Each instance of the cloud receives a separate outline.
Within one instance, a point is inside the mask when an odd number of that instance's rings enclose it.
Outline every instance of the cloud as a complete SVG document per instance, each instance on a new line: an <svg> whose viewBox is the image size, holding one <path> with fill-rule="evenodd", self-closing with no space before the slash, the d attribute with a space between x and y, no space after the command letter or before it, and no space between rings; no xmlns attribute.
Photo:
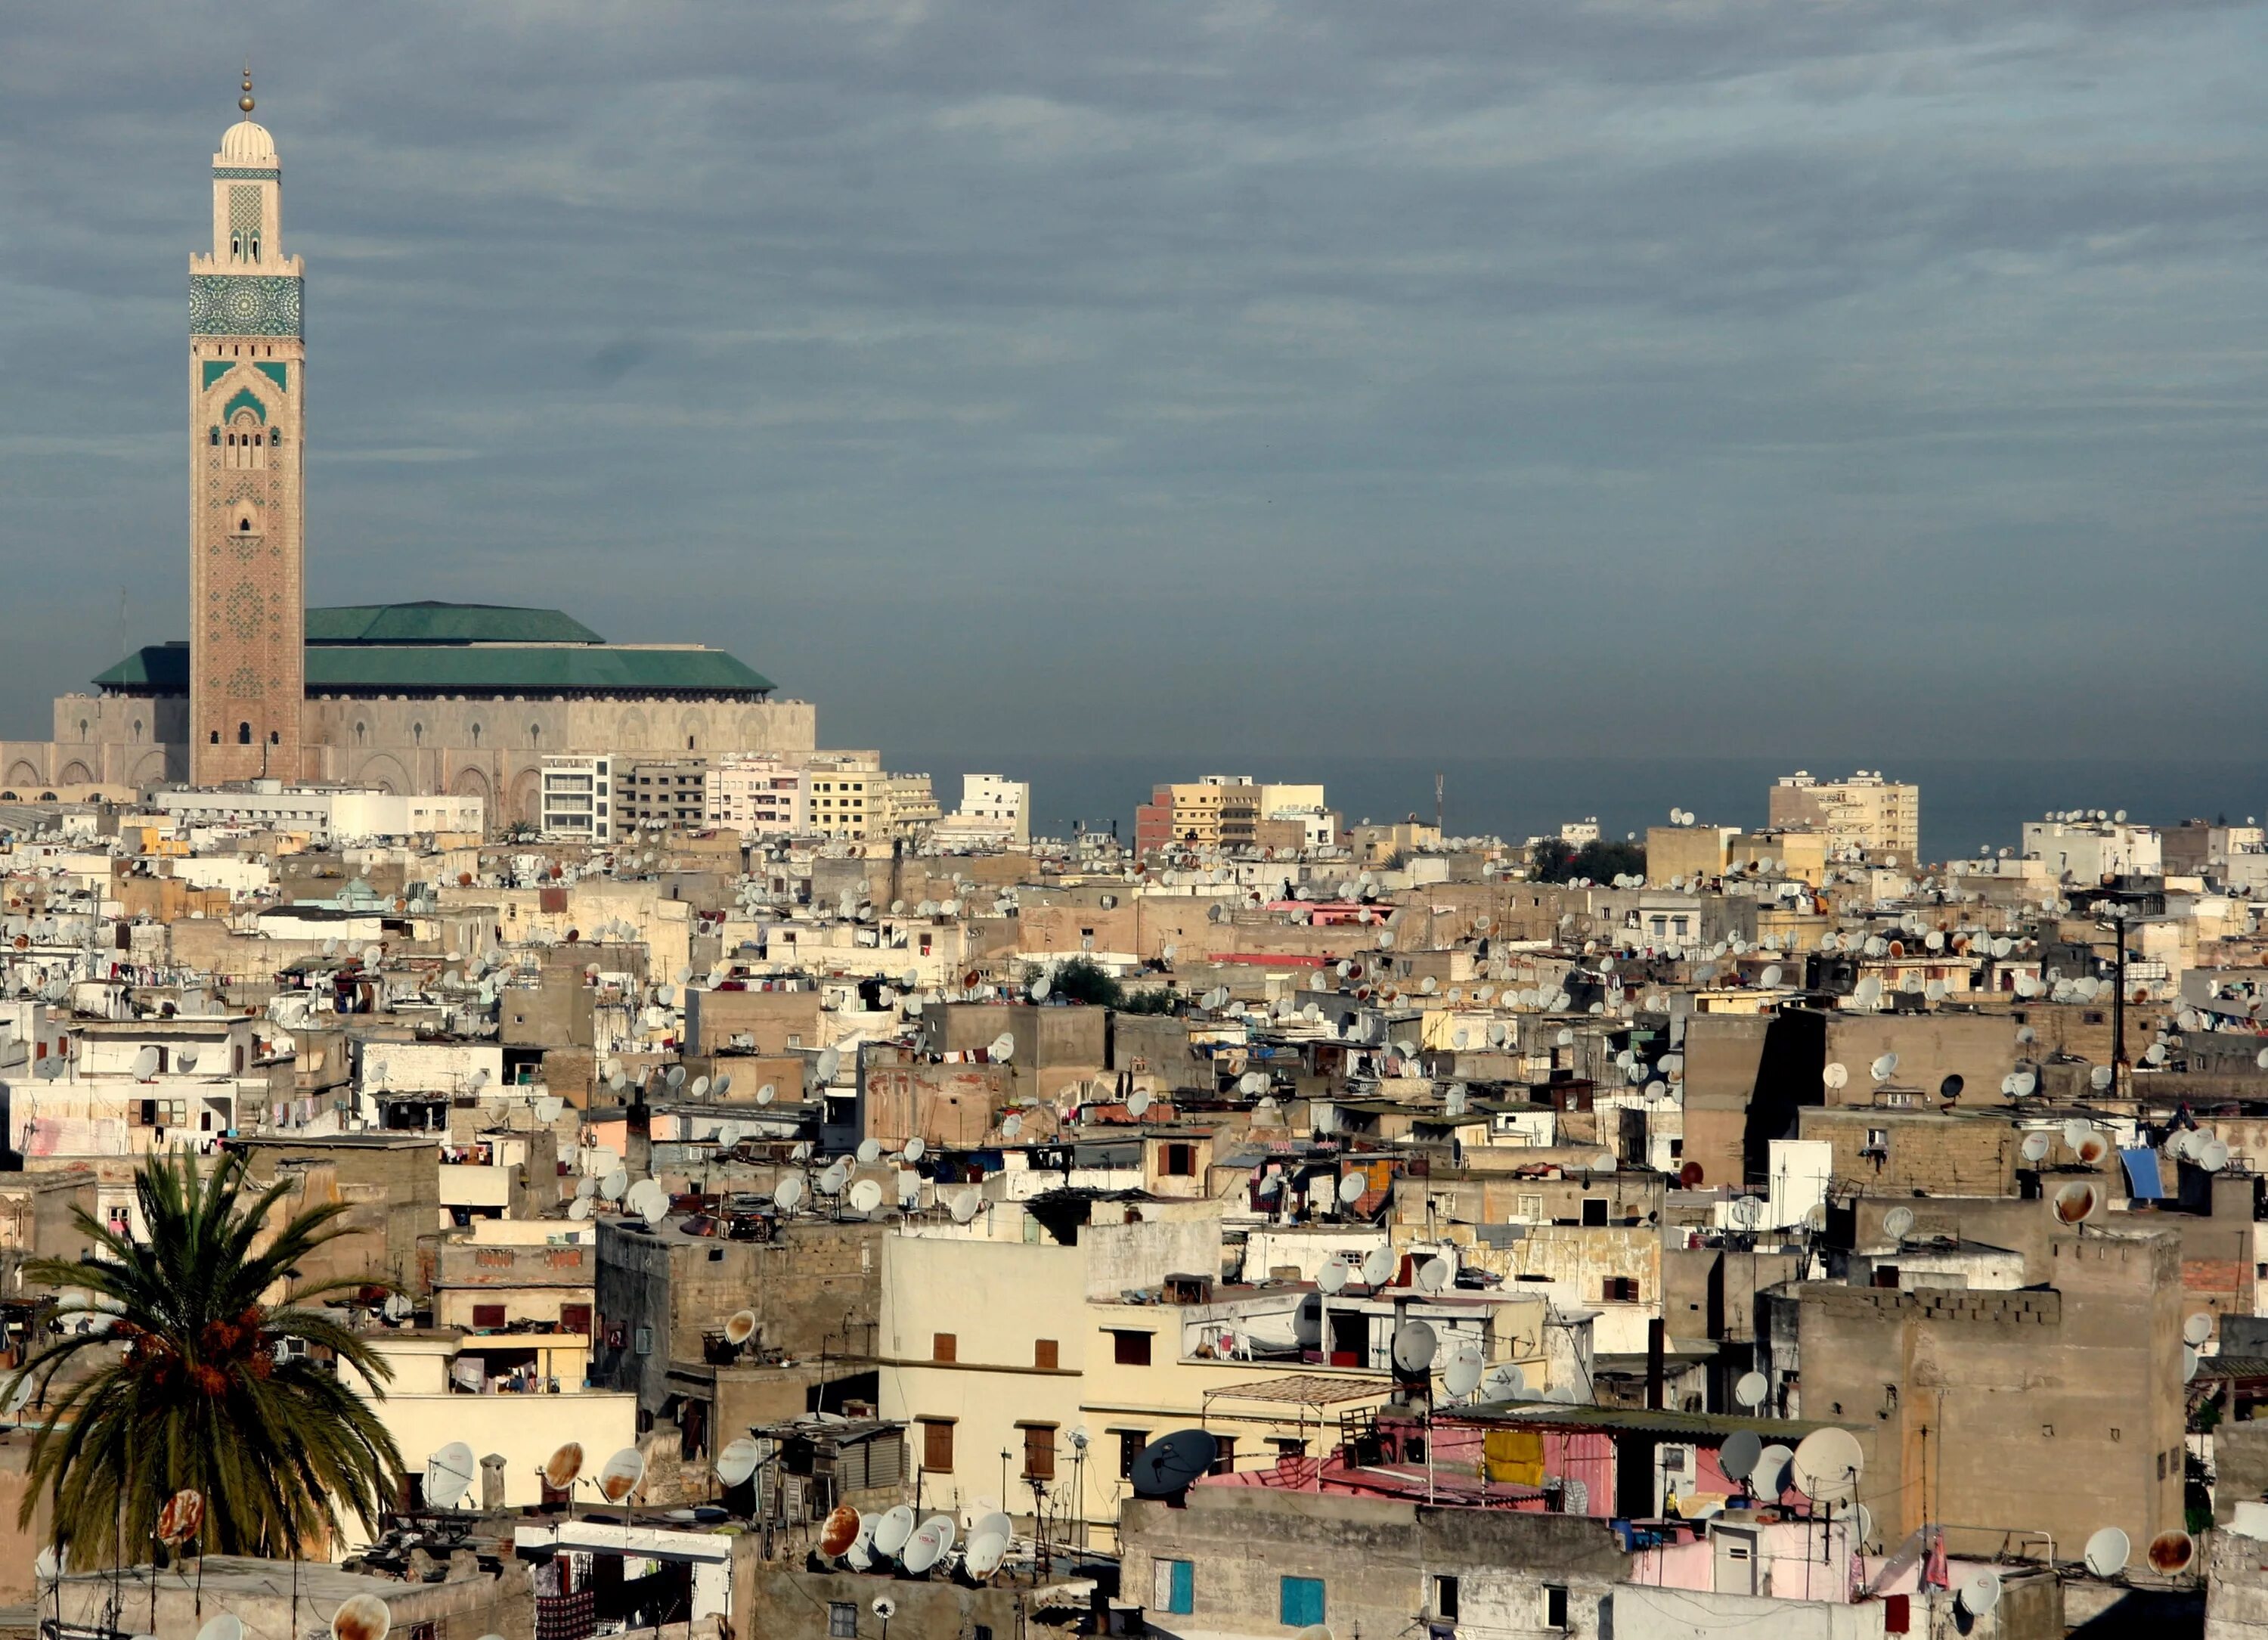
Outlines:
<svg viewBox="0 0 2268 1640"><path fill-rule="evenodd" d="M932 747L1191 745L1232 720L1281 750L1689 751L1849 733L1922 750L2080 753L2160 735L2200 658L2225 684L2263 682L2242 586L2260 563L2268 134L2257 121L2258 6L1916 0L1192 4L1028 9L954 1L730 9L673 3L307 11L276 0L195 1L150 13L129 40L82 7L27 13L0 63L0 209L18 226L0 299L0 532L19 617L0 725L26 734L116 646L104 589L133 585L139 639L178 635L186 583L178 452L182 259L207 230L206 176L247 40L286 172L285 246L309 257L311 594L329 602L436 595L561 603L615 636L723 643L821 707L823 735L918 763ZM2088 655L2088 709L2038 684Z"/></svg>

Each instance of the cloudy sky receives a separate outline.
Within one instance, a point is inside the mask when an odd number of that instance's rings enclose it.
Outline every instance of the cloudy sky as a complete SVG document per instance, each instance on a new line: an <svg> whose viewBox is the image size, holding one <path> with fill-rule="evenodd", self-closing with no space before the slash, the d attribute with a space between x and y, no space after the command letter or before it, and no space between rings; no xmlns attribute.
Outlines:
<svg viewBox="0 0 2268 1640"><path fill-rule="evenodd" d="M133 642L183 632L185 258L209 230L209 166L247 51L285 166L284 244L309 270L311 595L324 603L419 597L560 604L617 639L725 645L820 707L824 740L939 757L967 749L1320 751L1744 753L1864 734L1873 753L2078 756L2197 735L2259 756L2268 400L2268 12L2251 5L1937 0L1205 4L287 4L18 7L0 56L0 348L10 388L0 401L0 733L40 733L48 697L85 678Z"/></svg>

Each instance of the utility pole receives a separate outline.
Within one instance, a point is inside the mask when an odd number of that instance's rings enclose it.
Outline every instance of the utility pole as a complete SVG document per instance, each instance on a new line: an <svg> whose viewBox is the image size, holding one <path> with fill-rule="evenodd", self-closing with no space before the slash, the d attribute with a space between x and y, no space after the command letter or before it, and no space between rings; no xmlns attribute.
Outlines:
<svg viewBox="0 0 2268 1640"><path fill-rule="evenodd" d="M1444 830L1444 801L1445 774L1437 771L1435 778L1435 790L1436 806L1435 826L1438 834Z"/></svg>

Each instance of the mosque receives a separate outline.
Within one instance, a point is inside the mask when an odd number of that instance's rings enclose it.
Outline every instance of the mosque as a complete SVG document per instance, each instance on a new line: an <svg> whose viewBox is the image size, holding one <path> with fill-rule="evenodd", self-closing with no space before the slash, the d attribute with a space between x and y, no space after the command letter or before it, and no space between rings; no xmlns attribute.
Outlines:
<svg viewBox="0 0 2268 1640"><path fill-rule="evenodd" d="M482 796L497 823L533 818L546 754L701 755L724 751L809 751L817 744L812 705L777 697L773 683L726 652L690 645L616 645L557 609L416 602L343 608L305 607L304 263L284 252L280 159L269 132L250 118L254 104L247 71L235 123L212 162L212 250L191 257L188 359L191 585L188 639L141 647L55 704L52 741L0 742L0 801L129 795L168 784L211 785L261 778Z"/></svg>

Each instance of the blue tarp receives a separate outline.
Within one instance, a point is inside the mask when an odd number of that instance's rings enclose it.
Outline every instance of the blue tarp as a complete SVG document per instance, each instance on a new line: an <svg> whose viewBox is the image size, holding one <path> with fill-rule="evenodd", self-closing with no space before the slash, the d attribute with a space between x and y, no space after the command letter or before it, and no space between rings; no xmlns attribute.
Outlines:
<svg viewBox="0 0 2268 1640"><path fill-rule="evenodd" d="M2143 1147L2120 1151L2130 1184L2132 1196L2138 1200L2157 1200L2165 1199L2160 1171L2158 1154L2154 1149Z"/></svg>

